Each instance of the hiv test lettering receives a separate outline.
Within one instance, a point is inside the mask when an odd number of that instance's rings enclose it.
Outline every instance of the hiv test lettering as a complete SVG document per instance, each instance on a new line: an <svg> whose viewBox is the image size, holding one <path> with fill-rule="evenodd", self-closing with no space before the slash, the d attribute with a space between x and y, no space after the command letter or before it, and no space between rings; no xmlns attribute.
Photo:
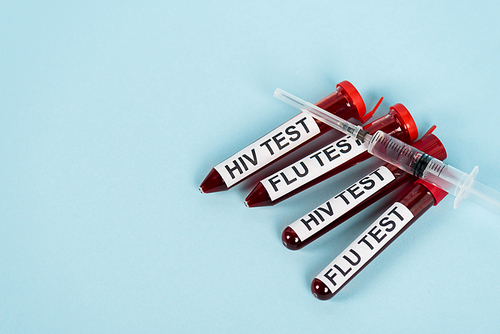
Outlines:
<svg viewBox="0 0 500 334"><path fill-rule="evenodd" d="M282 125L245 148L214 167L223 179L227 186L230 187L262 167L285 154L320 133L320 129L314 119L310 116L301 113Z"/></svg>
<svg viewBox="0 0 500 334"><path fill-rule="evenodd" d="M381 166L331 199L304 216L290 225L297 234L298 237L303 241L315 234L320 230L327 226L377 192L396 178L387 167Z"/></svg>

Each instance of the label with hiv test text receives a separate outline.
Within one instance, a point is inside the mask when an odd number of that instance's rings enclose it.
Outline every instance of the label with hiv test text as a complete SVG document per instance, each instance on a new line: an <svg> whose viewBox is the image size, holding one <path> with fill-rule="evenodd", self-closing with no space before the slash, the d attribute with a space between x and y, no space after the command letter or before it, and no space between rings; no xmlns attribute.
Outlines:
<svg viewBox="0 0 500 334"><path fill-rule="evenodd" d="M285 195L320 176L337 167L367 150L367 144L360 141L350 136L346 136L330 144L274 174L261 181L266 190L273 201Z"/></svg>
<svg viewBox="0 0 500 334"><path fill-rule="evenodd" d="M282 156L320 133L320 130L313 117L301 113L232 156L214 167L224 181L227 187L232 186L274 160Z"/></svg>
<svg viewBox="0 0 500 334"><path fill-rule="evenodd" d="M343 191L293 223L289 225L296 233L302 242L303 241L315 234L358 205L376 193L396 178L393 174L386 166L381 166Z"/></svg>
<svg viewBox="0 0 500 334"><path fill-rule="evenodd" d="M407 207L397 201L367 229L345 250L329 265L316 277L320 280L335 294L372 259L398 234L413 217L412 213Z"/></svg>

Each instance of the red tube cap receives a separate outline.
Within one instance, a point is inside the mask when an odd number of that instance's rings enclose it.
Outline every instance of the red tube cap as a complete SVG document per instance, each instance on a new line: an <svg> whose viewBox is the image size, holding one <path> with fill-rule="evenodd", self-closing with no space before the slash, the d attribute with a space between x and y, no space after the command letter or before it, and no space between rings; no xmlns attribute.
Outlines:
<svg viewBox="0 0 500 334"><path fill-rule="evenodd" d="M406 131L409 135L412 143L414 141L418 138L418 130L415 122L413 118L407 108L402 104L398 103L390 107L390 110L392 110L397 113L400 117L402 121L404 127Z"/></svg>
<svg viewBox="0 0 500 334"><path fill-rule="evenodd" d="M366 112L366 107L364 102L361 96L355 87L348 81L343 81L339 83L338 83L336 87L341 87L342 89L345 93L344 95L350 103L352 103L357 110L359 117L361 121Z"/></svg>

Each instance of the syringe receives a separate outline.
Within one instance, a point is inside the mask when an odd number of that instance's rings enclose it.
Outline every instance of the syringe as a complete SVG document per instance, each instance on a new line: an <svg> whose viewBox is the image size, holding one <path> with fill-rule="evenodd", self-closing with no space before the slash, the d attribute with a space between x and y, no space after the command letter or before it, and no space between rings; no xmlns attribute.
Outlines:
<svg viewBox="0 0 500 334"><path fill-rule="evenodd" d="M278 88L273 94L277 98L329 125L333 128L367 143L369 153L383 160L392 164L405 171L439 187L455 197L454 207L458 208L462 201L466 198L487 209L500 215L500 193L480 183L475 180L478 172L477 165L469 175L439 160L434 158L411 146L381 131L377 131L374 135L370 135L359 126L355 125L289 93Z"/></svg>

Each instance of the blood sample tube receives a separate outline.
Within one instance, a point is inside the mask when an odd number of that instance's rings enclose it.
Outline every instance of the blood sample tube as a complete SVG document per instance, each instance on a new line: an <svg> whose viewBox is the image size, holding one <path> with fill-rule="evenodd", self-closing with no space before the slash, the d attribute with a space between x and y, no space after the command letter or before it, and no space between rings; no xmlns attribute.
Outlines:
<svg viewBox="0 0 500 334"><path fill-rule="evenodd" d="M347 135L332 143L260 181L245 200L245 205L249 207L266 206L274 205L365 160L372 156L367 150L367 144ZM418 136L417 127L410 113L403 105L398 103L391 107L388 114L366 125L363 129L371 134L380 130L407 143L412 143Z"/></svg>
<svg viewBox="0 0 500 334"><path fill-rule="evenodd" d="M314 296L321 300L330 299L391 243L432 206L438 204L448 193L433 185L422 180L417 180L412 188L388 209L369 227L347 248L314 279L311 284L311 290Z"/></svg>
<svg viewBox="0 0 500 334"><path fill-rule="evenodd" d="M328 132L332 128L325 124L304 113L301 113L275 129L240 151L214 167L201 184L199 188L202 193L208 193L226 190L242 181L263 167L279 159L310 140ZM356 88L349 81L342 81L337 86L336 91L320 101L316 105L346 120L353 118L364 123L372 116L376 108L371 112L365 115L366 109L364 102Z"/></svg>
<svg viewBox="0 0 500 334"><path fill-rule="evenodd" d="M413 184L418 178L407 173L388 163L379 167L352 185L285 228L282 234L282 241L285 246L292 250L297 250L302 248L325 234L374 203L405 184L409 183ZM413 143L413 146L430 155L443 161L447 156L445 148L439 139L431 133L435 127L433 127L420 139Z"/></svg>

